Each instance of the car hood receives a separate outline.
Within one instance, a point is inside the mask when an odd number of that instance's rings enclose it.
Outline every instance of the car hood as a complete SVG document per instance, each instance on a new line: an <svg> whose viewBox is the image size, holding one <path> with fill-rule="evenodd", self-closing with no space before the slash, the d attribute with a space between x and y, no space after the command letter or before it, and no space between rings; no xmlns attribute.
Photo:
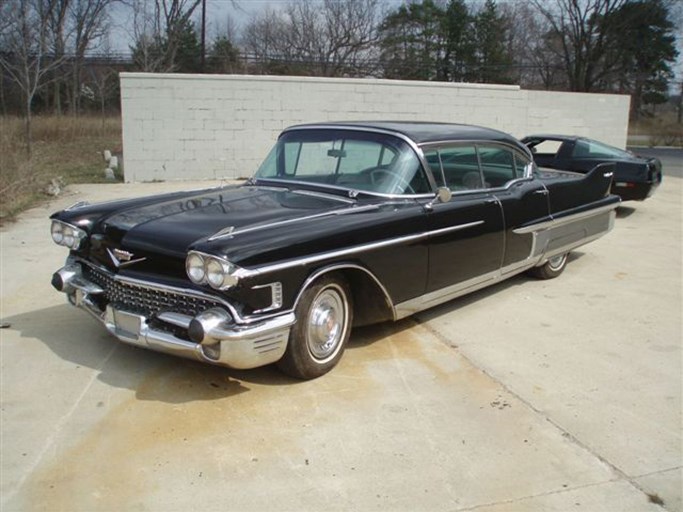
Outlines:
<svg viewBox="0 0 683 512"><path fill-rule="evenodd" d="M120 241L120 245L128 249L162 253L168 256L184 257L191 246L207 240L221 232L237 231L302 218L349 207L351 202L344 198L283 189L251 186L241 186L204 191L171 198L160 198L159 201L128 207L110 214L101 219L97 230Z"/></svg>

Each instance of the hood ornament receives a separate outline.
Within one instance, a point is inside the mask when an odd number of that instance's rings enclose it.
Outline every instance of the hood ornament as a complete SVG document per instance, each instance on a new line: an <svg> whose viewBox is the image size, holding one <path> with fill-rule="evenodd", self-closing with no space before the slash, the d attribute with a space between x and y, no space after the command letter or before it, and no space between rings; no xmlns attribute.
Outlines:
<svg viewBox="0 0 683 512"><path fill-rule="evenodd" d="M124 268L147 259L145 257L134 259L133 260L134 254L130 252L116 248L112 250L107 247L107 252L109 255L112 262L116 268Z"/></svg>
<svg viewBox="0 0 683 512"><path fill-rule="evenodd" d="M233 231L235 230L235 226L229 226L227 227L222 229L208 238L208 241L213 241L219 238L228 237L232 236Z"/></svg>

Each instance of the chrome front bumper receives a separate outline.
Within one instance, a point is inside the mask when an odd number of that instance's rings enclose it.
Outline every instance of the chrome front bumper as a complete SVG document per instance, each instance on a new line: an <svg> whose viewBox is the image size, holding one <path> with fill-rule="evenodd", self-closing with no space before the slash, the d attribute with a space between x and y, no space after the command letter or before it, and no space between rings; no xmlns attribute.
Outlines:
<svg viewBox="0 0 683 512"><path fill-rule="evenodd" d="M54 274L52 284L58 290L66 293L70 303L88 312L102 323L109 332L125 343L178 356L237 369L247 369L267 365L280 359L285 353L291 327L295 322L294 314L290 313L247 324L237 324L228 311L216 308L201 313L193 317L171 311L160 312L155 317L156 323L168 327L168 331L153 327L150 317L115 308L109 303L103 311L98 305L94 297L106 293L104 289L83 277L79 265L68 264ZM187 330L189 340L180 338L170 331Z"/></svg>

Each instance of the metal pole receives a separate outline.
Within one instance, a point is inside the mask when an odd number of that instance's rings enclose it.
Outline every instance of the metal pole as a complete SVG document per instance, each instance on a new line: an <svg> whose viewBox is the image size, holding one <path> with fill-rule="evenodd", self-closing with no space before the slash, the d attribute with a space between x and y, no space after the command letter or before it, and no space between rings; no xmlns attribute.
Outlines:
<svg viewBox="0 0 683 512"><path fill-rule="evenodd" d="M205 56L206 52L205 45L206 16L206 0L202 0L202 10L201 33L201 57L200 70L202 73L205 72Z"/></svg>

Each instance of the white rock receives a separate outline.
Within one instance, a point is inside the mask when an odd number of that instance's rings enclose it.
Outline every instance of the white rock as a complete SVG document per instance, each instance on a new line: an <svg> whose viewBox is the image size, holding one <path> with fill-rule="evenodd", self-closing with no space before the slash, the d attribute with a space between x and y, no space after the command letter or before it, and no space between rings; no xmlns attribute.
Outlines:
<svg viewBox="0 0 683 512"><path fill-rule="evenodd" d="M114 170L110 168L106 168L104 171L104 173L105 179L110 180L114 180L116 179L115 175Z"/></svg>
<svg viewBox="0 0 683 512"><path fill-rule="evenodd" d="M49 195L57 197L61 192L61 185L60 181L62 181L58 178L55 178L50 181L45 190L45 192Z"/></svg>
<svg viewBox="0 0 683 512"><path fill-rule="evenodd" d="M105 162L109 162L112 156L111 151L109 150L104 150L103 153L104 158Z"/></svg>
<svg viewBox="0 0 683 512"><path fill-rule="evenodd" d="M118 169L118 158L115 156L111 156L108 166L111 169Z"/></svg>

